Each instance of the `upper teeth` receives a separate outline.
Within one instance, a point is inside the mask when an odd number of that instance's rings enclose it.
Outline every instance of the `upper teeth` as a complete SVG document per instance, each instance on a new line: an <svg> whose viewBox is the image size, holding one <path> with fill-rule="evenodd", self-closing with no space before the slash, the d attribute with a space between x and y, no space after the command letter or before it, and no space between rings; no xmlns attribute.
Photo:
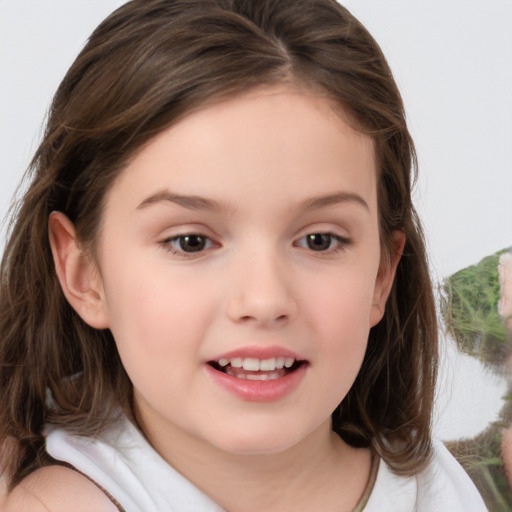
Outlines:
<svg viewBox="0 0 512 512"><path fill-rule="evenodd" d="M232 367L239 368L250 371L272 371L276 369L289 368L294 364L295 358L275 357L267 359L247 358L240 358L236 357L231 359L223 358L218 361L220 366L225 367L230 363Z"/></svg>

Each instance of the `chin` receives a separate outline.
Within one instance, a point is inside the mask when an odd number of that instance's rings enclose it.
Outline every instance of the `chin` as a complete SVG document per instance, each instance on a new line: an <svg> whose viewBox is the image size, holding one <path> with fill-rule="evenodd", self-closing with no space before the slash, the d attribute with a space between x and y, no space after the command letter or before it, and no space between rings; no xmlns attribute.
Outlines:
<svg viewBox="0 0 512 512"><path fill-rule="evenodd" d="M308 436L309 432L305 432L301 433L291 429L289 423L285 423L286 428L281 424L277 426L254 428L236 429L225 430L221 439L213 440L209 441L222 451L239 456L254 456L275 455L286 451L299 444Z"/></svg>

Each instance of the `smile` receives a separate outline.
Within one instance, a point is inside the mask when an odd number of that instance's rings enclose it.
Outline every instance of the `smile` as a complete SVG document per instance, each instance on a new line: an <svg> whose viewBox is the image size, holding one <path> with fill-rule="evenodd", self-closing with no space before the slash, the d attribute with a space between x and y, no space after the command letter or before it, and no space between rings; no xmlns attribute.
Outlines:
<svg viewBox="0 0 512 512"><path fill-rule="evenodd" d="M283 377L292 371L296 370L305 361L298 361L291 357L273 357L264 359L260 359L251 357L236 357L232 358L222 358L217 361L210 361L209 364L215 369L226 374L240 379L255 380L275 380Z"/></svg>
<svg viewBox="0 0 512 512"><path fill-rule="evenodd" d="M217 383L240 398L252 401L272 401L283 397L294 390L304 375L308 365L307 361L283 356L259 358L253 357L240 357L223 357L217 360L208 361L207 366L211 375Z"/></svg>
<svg viewBox="0 0 512 512"><path fill-rule="evenodd" d="M281 378L294 371L306 361L298 361L291 357L273 357L265 359L261 359L250 357L235 357L233 358L222 358L217 361L210 361L208 364L218 371L239 379L254 380L273 380Z"/></svg>

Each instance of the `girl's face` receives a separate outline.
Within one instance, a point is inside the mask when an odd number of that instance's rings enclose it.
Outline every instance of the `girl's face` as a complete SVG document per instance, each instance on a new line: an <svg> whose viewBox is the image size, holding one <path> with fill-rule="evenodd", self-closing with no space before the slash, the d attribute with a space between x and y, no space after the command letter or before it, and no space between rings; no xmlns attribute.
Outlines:
<svg viewBox="0 0 512 512"><path fill-rule="evenodd" d="M380 321L395 265L381 265L374 153L371 139L348 126L335 111L330 101L317 95L281 87L262 89L210 106L192 114L159 135L124 170L107 195L98 248L97 288L105 325L111 329L126 370L133 383L136 412L150 440L158 447L159 443L180 443L190 439L236 454L276 453L297 444L319 429L330 429L330 414L349 391L363 360L370 327Z"/></svg>

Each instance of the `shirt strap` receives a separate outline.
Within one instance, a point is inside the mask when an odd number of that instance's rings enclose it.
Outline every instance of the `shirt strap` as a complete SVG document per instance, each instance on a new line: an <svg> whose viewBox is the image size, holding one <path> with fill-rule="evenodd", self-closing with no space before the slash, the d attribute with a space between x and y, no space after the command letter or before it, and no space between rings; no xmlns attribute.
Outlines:
<svg viewBox="0 0 512 512"><path fill-rule="evenodd" d="M63 466L72 470L78 473L86 478L105 494L105 495L117 508L119 512L127 512L122 506L109 492L87 475L76 468L72 465L66 462L54 459L55 465Z"/></svg>
<svg viewBox="0 0 512 512"><path fill-rule="evenodd" d="M364 492L356 507L353 512L363 512L367 504L376 482L378 471L380 463L380 459L379 455L372 450L372 457L371 468L369 478Z"/></svg>

